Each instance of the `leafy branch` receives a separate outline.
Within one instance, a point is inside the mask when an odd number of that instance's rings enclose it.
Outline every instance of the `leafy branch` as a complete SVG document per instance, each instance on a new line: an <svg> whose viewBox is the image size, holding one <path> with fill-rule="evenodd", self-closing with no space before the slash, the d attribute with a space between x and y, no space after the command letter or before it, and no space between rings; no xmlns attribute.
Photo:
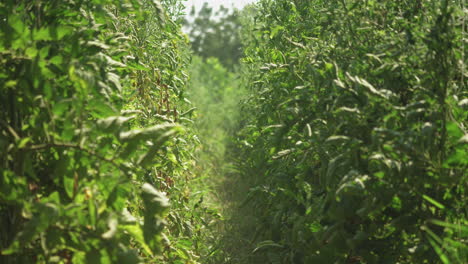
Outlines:
<svg viewBox="0 0 468 264"><path fill-rule="evenodd" d="M31 151L39 151L48 149L53 148L69 148L78 150L96 158L104 162L106 162L112 164L112 165L120 170L124 171L126 174L127 172L132 169L122 164L116 163L116 159L110 159L100 155L94 151L83 147L77 144L69 143L45 143L43 144L33 145L21 148L22 150Z"/></svg>

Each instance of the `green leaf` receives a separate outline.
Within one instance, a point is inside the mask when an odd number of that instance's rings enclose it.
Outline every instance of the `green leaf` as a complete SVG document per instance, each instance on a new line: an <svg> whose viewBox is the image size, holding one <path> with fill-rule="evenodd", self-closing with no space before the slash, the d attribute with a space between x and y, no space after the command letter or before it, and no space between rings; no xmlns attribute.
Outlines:
<svg viewBox="0 0 468 264"><path fill-rule="evenodd" d="M112 83L119 93L120 92L122 91L122 87L120 81L119 75L118 75L114 73L108 73L108 77L107 75L108 80Z"/></svg>
<svg viewBox="0 0 468 264"><path fill-rule="evenodd" d="M70 101L62 100L57 102L56 102L52 108L52 111L53 113L56 118L61 117L67 110L68 112L69 106L70 108L71 102Z"/></svg>
<svg viewBox="0 0 468 264"><path fill-rule="evenodd" d="M97 47L100 49L105 50L110 49L110 46L107 45L99 41L97 41L91 40L93 41L89 41L88 40L87 45Z"/></svg>
<svg viewBox="0 0 468 264"><path fill-rule="evenodd" d="M257 244L256 247L252 252L253 253L255 253L260 250L266 248L272 248L270 247L279 248L283 248L283 246L271 240L266 240Z"/></svg>
<svg viewBox="0 0 468 264"><path fill-rule="evenodd" d="M96 99L92 99L89 103L90 114L94 116L96 118L109 118L119 113L116 111L109 103Z"/></svg>
<svg viewBox="0 0 468 264"><path fill-rule="evenodd" d="M423 198L440 209L444 209L446 207L432 198L426 195L423 195Z"/></svg>
<svg viewBox="0 0 468 264"><path fill-rule="evenodd" d="M53 40L52 36L50 34L49 28L47 27L43 27L33 33L33 39L36 40Z"/></svg>
<svg viewBox="0 0 468 264"><path fill-rule="evenodd" d="M123 225L119 226L119 229L125 230L127 232L139 243L148 255L153 256L154 254L146 243L144 239L143 232L140 226L136 225Z"/></svg>
<svg viewBox="0 0 468 264"><path fill-rule="evenodd" d="M113 208L115 211L119 212L123 210L125 208L129 191L126 185L121 183L116 185L110 194L106 202L108 207Z"/></svg>
<svg viewBox="0 0 468 264"><path fill-rule="evenodd" d="M462 138L464 135L463 131L460 128L457 123L453 122L448 122L446 126L447 132L450 137L458 139Z"/></svg>
<svg viewBox="0 0 468 264"><path fill-rule="evenodd" d="M166 123L166 124L157 125L152 127L142 129L138 129L125 132L121 132L119 135L120 140L125 141L123 142L130 141L137 141L153 139L153 140L157 139L162 136L167 137L169 136L168 132L171 134L181 131L181 127L175 124Z"/></svg>
<svg viewBox="0 0 468 264"><path fill-rule="evenodd" d="M162 218L163 213L167 210L169 206L169 202L165 195L161 192L157 191L154 187L147 183L145 183L142 188L142 197L144 204L145 209L144 213L144 217L143 232L145 242L154 250L159 250L160 246L160 239L159 235L162 231L165 223Z"/></svg>
<svg viewBox="0 0 468 264"><path fill-rule="evenodd" d="M97 213L97 208L96 203L93 197L90 197L88 201L88 206L89 220L92 226L94 227L96 226L98 211Z"/></svg>
<svg viewBox="0 0 468 264"><path fill-rule="evenodd" d="M22 34L24 31L26 27L24 23L23 24L23 20L19 15L11 14L8 18L8 22L9 24L17 33Z"/></svg>
<svg viewBox="0 0 468 264"><path fill-rule="evenodd" d="M50 26L49 29L49 35L55 40L59 40L63 39L66 35L68 35L73 32L73 29L71 27L63 25L59 25L57 26Z"/></svg>
<svg viewBox="0 0 468 264"><path fill-rule="evenodd" d="M382 89L377 89L371 84L366 80L357 76L351 77L348 73L348 78L349 78L353 81L361 85L366 88L367 88L370 93L386 99L390 99L391 97L395 97L395 94L392 92L388 90Z"/></svg>
<svg viewBox="0 0 468 264"><path fill-rule="evenodd" d="M192 113L198 108L194 107L181 114L180 115L181 117L192 114Z"/></svg>
<svg viewBox="0 0 468 264"><path fill-rule="evenodd" d="M444 168L449 168L453 166L464 166L468 165L468 160L467 155L468 157L468 151L467 151L462 147L458 148L455 148L451 154L449 155L447 159L444 163Z"/></svg>
<svg viewBox="0 0 468 264"><path fill-rule="evenodd" d="M53 57L48 61L53 64L58 65L62 64L63 60L63 57L59 55Z"/></svg>
<svg viewBox="0 0 468 264"><path fill-rule="evenodd" d="M37 56L38 52L38 50L37 49L33 47L30 47L26 49L25 53L28 57L33 58Z"/></svg>
<svg viewBox="0 0 468 264"><path fill-rule="evenodd" d="M325 142L330 143L339 142L337 143L341 142L345 142L345 143L350 141L350 138L346 136L334 135L335 136L331 136L327 138Z"/></svg>
<svg viewBox="0 0 468 264"><path fill-rule="evenodd" d="M293 148L291 149L287 149L279 151L276 155L271 158L275 159L278 159L286 156L292 153L295 149Z"/></svg>
<svg viewBox="0 0 468 264"><path fill-rule="evenodd" d="M272 29L271 28L270 39L272 39L282 30L284 30L284 27L279 25L277 25L277 26Z"/></svg>
<svg viewBox="0 0 468 264"><path fill-rule="evenodd" d="M145 183L142 187L142 196L146 211L151 213L152 214L160 214L164 212L169 206L169 201L166 196L162 192L158 191L151 185L147 183Z"/></svg>
<svg viewBox="0 0 468 264"><path fill-rule="evenodd" d="M110 117L106 117L108 118L98 120L97 123L98 128L99 128L106 132L118 132L123 128L121 127L129 121L135 118L135 116L126 117L120 116L112 116Z"/></svg>
<svg viewBox="0 0 468 264"><path fill-rule="evenodd" d="M468 234L468 222L466 223L461 223L455 224L438 220L434 219L433 218L430 222L439 226L446 227L452 229L457 232Z"/></svg>
<svg viewBox="0 0 468 264"><path fill-rule="evenodd" d="M17 146L19 149L24 148L27 144L29 142L32 140L30 137L25 137L27 138L22 138L19 142Z"/></svg>
<svg viewBox="0 0 468 264"><path fill-rule="evenodd" d="M170 130L159 136L147 152L142 155L138 160L137 164L144 167L145 166L151 165L152 162L154 157L156 156L157 152L163 144L171 138L177 131L175 130ZM174 164L178 163L176 158L174 154L170 153L166 155L168 155L168 159L171 160Z"/></svg>
<svg viewBox="0 0 468 264"><path fill-rule="evenodd" d="M73 199L75 194L75 183L74 174L73 176L71 171L63 175L63 180L64 188L68 196L69 197Z"/></svg>

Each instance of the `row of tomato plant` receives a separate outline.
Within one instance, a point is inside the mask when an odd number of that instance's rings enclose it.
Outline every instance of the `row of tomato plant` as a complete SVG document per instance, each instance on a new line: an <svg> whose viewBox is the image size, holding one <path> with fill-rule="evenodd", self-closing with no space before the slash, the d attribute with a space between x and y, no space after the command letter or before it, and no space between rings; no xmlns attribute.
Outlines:
<svg viewBox="0 0 468 264"><path fill-rule="evenodd" d="M247 186L248 191L243 204L244 219L249 219L249 225L240 226L244 236L238 247L247 247L244 256L231 256L231 263L285 263L462 263L468 259L467 237L468 227L466 206L467 176L467 145L468 95L464 52L466 45L466 8L463 1L454 0L402 1L350 0L276 1L262 0L255 6L255 15L244 26L245 64L250 96L242 105L243 118L237 137L236 155L239 172L238 181Z"/></svg>

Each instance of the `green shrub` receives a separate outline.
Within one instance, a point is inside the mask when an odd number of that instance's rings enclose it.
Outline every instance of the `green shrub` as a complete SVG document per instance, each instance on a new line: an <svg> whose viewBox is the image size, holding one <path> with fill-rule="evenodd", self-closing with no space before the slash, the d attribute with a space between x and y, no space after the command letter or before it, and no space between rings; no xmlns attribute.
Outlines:
<svg viewBox="0 0 468 264"><path fill-rule="evenodd" d="M85 0L81 1L1 1L0 6L0 204L0 242L2 263L119 263L156 262L155 257L170 243L162 234L169 205L165 192L177 198L178 189L171 189L187 169L186 160L190 156L191 142L183 139L191 133L181 127L179 108L184 111L183 94L186 78L184 71L187 58L186 40L171 19L158 1L126 1Z"/></svg>
<svg viewBox="0 0 468 264"><path fill-rule="evenodd" d="M467 172L466 143L467 134L466 85L466 67L464 63L463 20L462 1L264 1L259 3L256 16L244 31L255 34L242 36L246 42L246 62L251 72L251 98L245 101L243 108L245 126L239 134L238 151L243 176L241 180L249 182L251 187L247 203L255 212L257 232L249 237L256 245L248 263L461 263L468 258L466 204Z"/></svg>

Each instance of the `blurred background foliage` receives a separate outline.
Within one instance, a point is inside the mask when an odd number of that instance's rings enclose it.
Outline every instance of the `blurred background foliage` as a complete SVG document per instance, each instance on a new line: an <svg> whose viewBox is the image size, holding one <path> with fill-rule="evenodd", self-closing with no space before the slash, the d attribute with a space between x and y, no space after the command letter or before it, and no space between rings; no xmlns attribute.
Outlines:
<svg viewBox="0 0 468 264"><path fill-rule="evenodd" d="M217 58L222 65L232 71L238 63L242 55L242 47L240 37L240 11L236 9L232 9L222 6L217 10L215 10L206 3L197 11L194 6L190 12L190 16L186 16L183 25L188 34L193 53L205 59L212 57Z"/></svg>

